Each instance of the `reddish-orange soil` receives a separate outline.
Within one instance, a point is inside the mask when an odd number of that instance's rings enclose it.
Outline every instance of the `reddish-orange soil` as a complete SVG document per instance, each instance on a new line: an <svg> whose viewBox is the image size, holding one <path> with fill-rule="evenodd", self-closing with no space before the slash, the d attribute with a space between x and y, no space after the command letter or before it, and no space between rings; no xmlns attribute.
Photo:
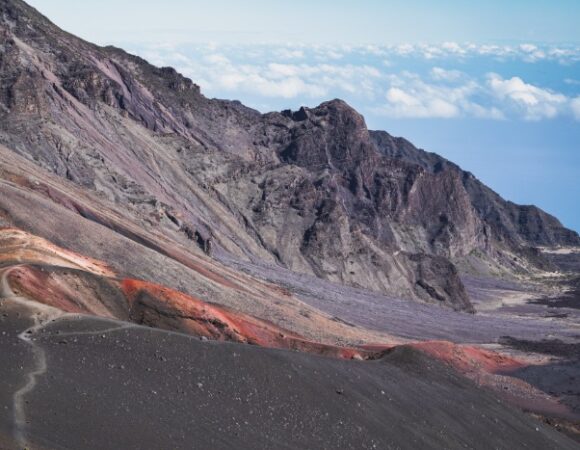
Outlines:
<svg viewBox="0 0 580 450"><path fill-rule="evenodd" d="M424 342L411 344L414 347L423 351L433 357L451 365L459 371L463 373L475 371L481 371L493 374L507 373L525 366L525 363L490 350L483 349L479 347L466 345L460 345L445 341L428 341Z"/></svg>
<svg viewBox="0 0 580 450"><path fill-rule="evenodd" d="M372 352L350 348L345 348L313 342L268 322L254 317L205 302L199 299L153 283L130 279L124 279L121 285L130 305L131 317L135 321L161 328L179 329L190 334L215 340L245 343L272 348L288 349L348 359L365 359L371 356Z"/></svg>

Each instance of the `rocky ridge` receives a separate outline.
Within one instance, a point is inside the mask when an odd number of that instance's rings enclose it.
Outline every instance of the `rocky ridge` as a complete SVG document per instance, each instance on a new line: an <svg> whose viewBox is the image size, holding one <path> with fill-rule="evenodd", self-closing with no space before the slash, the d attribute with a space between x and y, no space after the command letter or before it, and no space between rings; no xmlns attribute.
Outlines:
<svg viewBox="0 0 580 450"><path fill-rule="evenodd" d="M152 230L180 233L186 246L206 248L211 240L213 257L224 262L233 259L269 263L333 281L418 300L443 304L458 310L473 311L454 262L477 253L508 273L528 273L550 266L534 248L538 246L580 245L580 237L537 208L517 206L504 200L472 176L442 158L422 152L403 139L368 130L362 116L338 99L313 108L261 114L236 102L205 98L197 85L170 68L156 68L140 58L113 47L98 47L65 33L20 0L0 1L0 143L45 169L97 193L104 198L123 206Z"/></svg>

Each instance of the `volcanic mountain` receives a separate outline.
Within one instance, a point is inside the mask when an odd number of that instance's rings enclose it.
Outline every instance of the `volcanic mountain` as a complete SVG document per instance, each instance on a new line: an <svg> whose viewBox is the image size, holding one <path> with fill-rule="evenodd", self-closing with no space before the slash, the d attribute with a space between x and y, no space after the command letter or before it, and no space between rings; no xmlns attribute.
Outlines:
<svg viewBox="0 0 580 450"><path fill-rule="evenodd" d="M547 347L577 346L577 316L568 309L561 317L546 316L546 305L535 304L524 311L488 313L495 300L555 292L556 270L578 273L577 253L580 237L539 208L509 203L457 165L382 131L369 131L362 116L340 99L314 107L263 114L234 101L205 98L198 86L169 67L159 68L116 47L99 47L66 33L21 0L0 0L0 325L1 379L7 380L0 392L0 448L104 448L98 436L111 429L111 448L140 448L145 438L152 448L421 448L501 447L574 448L572 441L506 405L475 385L481 384L510 395L510 401L544 416L576 421L580 416L577 388L543 375L556 367L568 375L579 368L577 360L535 366L517 352L543 334L556 340ZM505 351L510 355L495 353L482 345Z"/></svg>
<svg viewBox="0 0 580 450"><path fill-rule="evenodd" d="M263 114L235 102L205 98L197 85L170 68L158 68L119 49L92 45L64 32L22 2L4 0L0 7L2 46L0 57L0 143L41 167L90 190L141 217L149 227L165 232L179 232L194 245L211 240L215 259L263 262L333 281L408 298L446 304L458 310L473 310L454 263L477 252L503 272L529 272L546 264L534 249L540 245L580 245L579 236L536 207L521 207L505 201L473 177L442 158L422 152L403 139L367 130L363 117L345 103L337 99L312 108Z"/></svg>

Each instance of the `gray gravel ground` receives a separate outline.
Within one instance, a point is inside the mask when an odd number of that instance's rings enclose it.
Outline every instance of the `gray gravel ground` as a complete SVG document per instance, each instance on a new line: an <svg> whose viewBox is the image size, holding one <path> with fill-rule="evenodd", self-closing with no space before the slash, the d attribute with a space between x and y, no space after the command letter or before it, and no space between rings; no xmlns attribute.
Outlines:
<svg viewBox="0 0 580 450"><path fill-rule="evenodd" d="M437 305L424 304L387 296L382 294L346 286L275 267L245 263L229 260L228 264L257 276L281 284L296 294L306 303L354 325L373 329L403 338L423 340L438 339L461 343L496 343L503 335L524 339L558 338L567 341L575 342L580 340L580 317L577 310L570 318L549 317L548 310L545 306L531 305L522 312L515 308L508 311L471 314L465 313L458 313ZM497 285L489 285L488 288L500 291L507 289L521 289L516 284L496 279ZM482 280L465 279L468 290L480 287ZM489 279L482 282L493 284L494 280Z"/></svg>
<svg viewBox="0 0 580 450"><path fill-rule="evenodd" d="M297 449L438 449L442 448L513 449L571 449L579 447L560 433L511 408L446 367L413 350L399 349L380 360L371 362L345 361L292 352L271 350L245 345L201 341L186 336L89 317L68 317L46 325L27 335L21 332L35 324L27 307L5 300L0 308L0 353L4 362L0 365L0 405L0 447L44 449ZM24 421L14 424L14 394L30 383L33 378L35 383L23 398Z"/></svg>

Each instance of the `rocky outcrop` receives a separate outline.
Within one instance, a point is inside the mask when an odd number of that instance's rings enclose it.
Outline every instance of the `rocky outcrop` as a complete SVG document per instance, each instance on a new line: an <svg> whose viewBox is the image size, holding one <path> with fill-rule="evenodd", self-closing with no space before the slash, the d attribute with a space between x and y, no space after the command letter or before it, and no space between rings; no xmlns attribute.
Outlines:
<svg viewBox="0 0 580 450"><path fill-rule="evenodd" d="M453 262L477 250L501 266L515 254L526 263L509 269L530 270L542 264L541 255L531 256L536 245L580 244L578 236L538 209L510 204L454 165L437 156L419 151L406 141L381 132L369 132L362 116L338 99L316 107L263 115L234 101L207 99L193 82L170 68L158 68L117 48L95 46L62 31L20 0L5 0L0 3L0 142L43 168L86 188L121 206L156 232L180 232L191 249L211 245L211 256L222 261L242 260L279 265L334 281L469 311L470 303ZM112 223L93 211L76 207L78 213L105 225ZM137 233L124 231L124 237L137 240ZM149 243L150 248L161 249L159 243Z"/></svg>
<svg viewBox="0 0 580 450"><path fill-rule="evenodd" d="M432 173L449 172L455 174L461 182L470 202L478 217L488 228L488 234L497 241L504 242L510 245L512 249L517 251L518 247L554 246L565 245L576 246L580 245L580 238L577 233L564 227L557 219L534 206L521 206L505 200L482 183L472 174L463 170L458 166L436 154L419 149L403 138L396 138L383 131L371 131L371 136L378 150L387 157L417 165Z"/></svg>

